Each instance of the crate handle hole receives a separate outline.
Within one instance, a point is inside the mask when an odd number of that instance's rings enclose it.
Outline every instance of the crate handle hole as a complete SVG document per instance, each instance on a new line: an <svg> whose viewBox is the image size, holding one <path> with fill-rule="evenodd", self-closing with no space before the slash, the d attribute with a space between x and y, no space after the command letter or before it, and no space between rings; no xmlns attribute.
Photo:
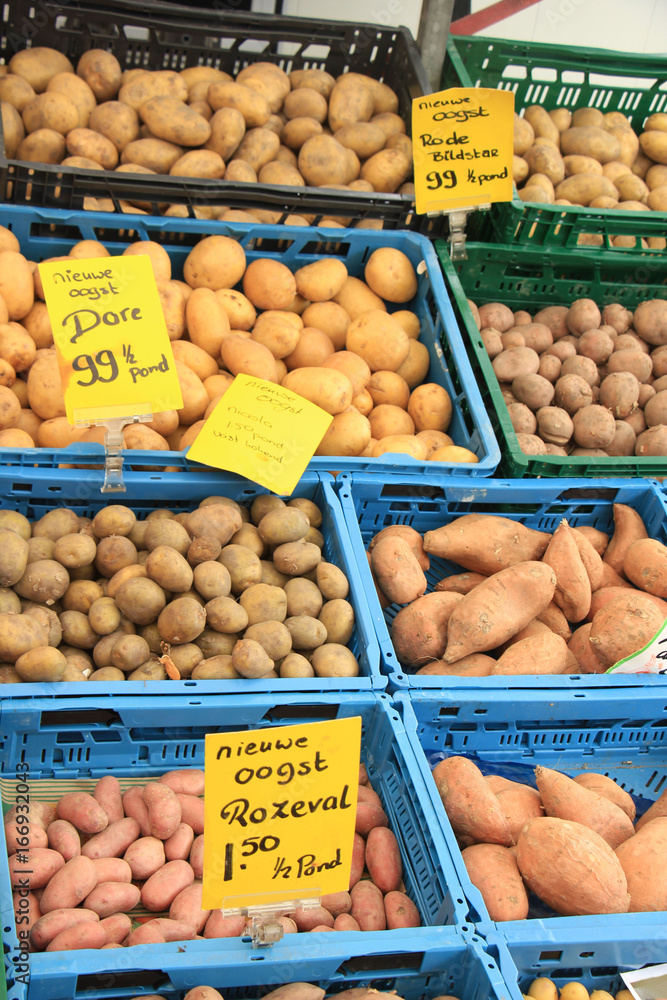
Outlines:
<svg viewBox="0 0 667 1000"><path fill-rule="evenodd" d="M563 955L562 951L542 951L539 956L539 961L559 961Z"/></svg>

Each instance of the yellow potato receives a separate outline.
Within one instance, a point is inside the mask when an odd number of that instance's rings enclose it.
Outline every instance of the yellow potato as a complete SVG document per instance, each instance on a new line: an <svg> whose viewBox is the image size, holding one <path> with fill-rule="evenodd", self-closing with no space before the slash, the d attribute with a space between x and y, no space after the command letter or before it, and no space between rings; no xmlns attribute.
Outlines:
<svg viewBox="0 0 667 1000"><path fill-rule="evenodd" d="M201 287L211 288L215 291L222 288L229 289L233 288L244 274L246 266L245 252L237 241L226 236L214 235L203 239L191 250L184 264L184 279L192 288Z"/></svg>
<svg viewBox="0 0 667 1000"><path fill-rule="evenodd" d="M316 367L300 367L289 372L283 379L281 384L286 388L291 390L315 403L327 412L332 414L341 413L349 407L352 401L353 393L352 382L343 372L328 368Z"/></svg>
<svg viewBox="0 0 667 1000"><path fill-rule="evenodd" d="M332 136L322 134L313 136L305 141L300 149L298 157L298 168L308 185L316 187L325 186L332 184L345 184L347 175L347 160L346 149ZM285 138L283 134L283 143Z"/></svg>
<svg viewBox="0 0 667 1000"><path fill-rule="evenodd" d="M375 308L362 313L351 322L347 332L346 349L360 355L368 364L371 371L385 370L396 371L408 356L411 343L417 343L409 338L401 326L392 319L390 315Z"/></svg>
<svg viewBox="0 0 667 1000"><path fill-rule="evenodd" d="M0 78L0 101L11 105L20 113L23 109L36 95L31 85L22 77L12 73Z"/></svg>
<svg viewBox="0 0 667 1000"><path fill-rule="evenodd" d="M277 381L276 361L270 350L262 344L237 335L232 334L224 339L221 348L221 355L223 363L232 375L242 373L271 381Z"/></svg>
<svg viewBox="0 0 667 1000"><path fill-rule="evenodd" d="M427 447L424 441L415 435L401 434L396 435L391 435L377 440L372 452L372 457L380 457L385 454L390 453L400 453L409 455L420 461L425 460L428 452Z"/></svg>
<svg viewBox="0 0 667 1000"><path fill-rule="evenodd" d="M639 137L639 144L641 152L654 161L661 164L667 164L667 133L661 130L652 130L642 133Z"/></svg>
<svg viewBox="0 0 667 1000"><path fill-rule="evenodd" d="M365 281L371 289L384 300L397 303L405 303L412 299L416 294L418 286L417 276L413 266L406 254L396 248L388 247L382 247L373 251L365 265L364 274Z"/></svg>
<svg viewBox="0 0 667 1000"><path fill-rule="evenodd" d="M206 378L217 375L219 369L216 360L205 350L190 341L179 340L172 342L172 347L174 358L186 365L195 373L202 383Z"/></svg>
<svg viewBox="0 0 667 1000"><path fill-rule="evenodd" d="M139 110L140 118L149 128L154 136L181 146L191 147L203 145L210 137L211 129L207 120L175 97L153 97L143 103Z"/></svg>
<svg viewBox="0 0 667 1000"><path fill-rule="evenodd" d="M268 122L271 115L271 109L268 101L261 94L249 87L237 82L222 81L212 83L209 88L207 99L210 106L216 111L223 108L231 108L240 112L248 129L263 126Z"/></svg>
<svg viewBox="0 0 667 1000"><path fill-rule="evenodd" d="M97 101L91 88L82 78L73 73L65 72L53 76L47 86L47 93L54 92L66 95L76 106L79 114L78 126L86 128L91 113L97 105Z"/></svg>
<svg viewBox="0 0 667 1000"><path fill-rule="evenodd" d="M129 106L117 101L107 101L92 111L89 119L88 126L92 130L100 133L112 142L120 155L127 143L139 138L139 119L137 113Z"/></svg>
<svg viewBox="0 0 667 1000"><path fill-rule="evenodd" d="M573 127L560 134L561 149L564 154L578 154L590 156L603 164L612 160L618 160L622 151L620 141L604 129L593 125Z"/></svg>
<svg viewBox="0 0 667 1000"><path fill-rule="evenodd" d="M319 455L346 456L356 456L361 454L367 446L371 438L370 424L367 418L357 411L353 406L349 409L334 416L315 453Z"/></svg>
<svg viewBox="0 0 667 1000"><path fill-rule="evenodd" d="M202 287L194 289L189 297L185 310L188 334L192 343L205 352L213 359L219 358L222 341L229 335L230 329L229 319L214 291L209 288ZM217 364L214 360L216 371L211 371L210 375L217 375ZM202 377L208 378L209 374Z"/></svg>
<svg viewBox="0 0 667 1000"><path fill-rule="evenodd" d="M51 129L64 135L79 125L79 112L77 107L70 98L61 93L47 92L38 95L25 105L22 114L23 122L27 132L33 132L39 129Z"/></svg>
<svg viewBox="0 0 667 1000"><path fill-rule="evenodd" d="M5 155L10 159L14 159L20 146L25 138L25 129L19 111L9 103L2 101L0 104L0 112L3 130Z"/></svg>
<svg viewBox="0 0 667 1000"><path fill-rule="evenodd" d="M86 82L93 92L98 102L108 101L114 98L120 89L122 72L119 62L113 54L103 49L90 49L83 53L77 64L76 73Z"/></svg>
<svg viewBox="0 0 667 1000"><path fill-rule="evenodd" d="M28 162L40 162L54 164L60 163L66 154L66 144L64 136L54 129L40 128L25 137L21 142L16 151L16 159Z"/></svg>
<svg viewBox="0 0 667 1000"><path fill-rule="evenodd" d="M450 425L452 414L452 406L451 399L445 388L435 383L427 383L416 387L411 393L407 409L413 420L417 431L426 430L435 430L446 432Z"/></svg>
<svg viewBox="0 0 667 1000"><path fill-rule="evenodd" d="M31 267L25 257L20 253L10 250L2 250L0 254L0 293L7 306L9 320L19 320L27 316L34 304L34 285Z"/></svg>
<svg viewBox="0 0 667 1000"><path fill-rule="evenodd" d="M383 149L366 160L361 169L361 178L370 182L375 191L391 193L396 191L411 173L412 165L399 149Z"/></svg>
<svg viewBox="0 0 667 1000"><path fill-rule="evenodd" d="M9 73L21 76L31 85L36 94L45 91L50 79L58 73L67 72L73 72L73 66L67 57L57 50L47 47L36 46L17 52L11 59L8 65Z"/></svg>
<svg viewBox="0 0 667 1000"><path fill-rule="evenodd" d="M221 179L225 172L225 163L219 154L211 150L189 150L173 164L169 171L169 175L211 179Z"/></svg>
<svg viewBox="0 0 667 1000"><path fill-rule="evenodd" d="M68 132L66 139L67 150L71 156L81 156L93 160L106 170L113 170L118 165L118 152L116 146L107 138L98 132L85 127L77 127Z"/></svg>
<svg viewBox="0 0 667 1000"><path fill-rule="evenodd" d="M146 71L135 76L132 80L123 84L118 92L118 101L127 104L138 112L142 105L151 98L160 97L170 97L184 102L188 96L188 87L179 73L164 71Z"/></svg>
<svg viewBox="0 0 667 1000"><path fill-rule="evenodd" d="M157 173L169 173L170 169L182 156L182 146L156 138L141 138L130 142L124 147L121 156L121 161L123 165L131 164L141 166Z"/></svg>

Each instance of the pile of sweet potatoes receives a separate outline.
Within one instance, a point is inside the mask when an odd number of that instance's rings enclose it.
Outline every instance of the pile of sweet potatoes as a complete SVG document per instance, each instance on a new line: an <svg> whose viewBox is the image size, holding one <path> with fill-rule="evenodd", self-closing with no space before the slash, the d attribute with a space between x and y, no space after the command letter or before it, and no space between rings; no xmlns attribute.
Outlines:
<svg viewBox="0 0 667 1000"><path fill-rule="evenodd" d="M573 778L543 766L535 767L536 788L495 775L484 775L470 759L454 755L438 762L431 772L453 830L458 839L470 881L478 888L493 921L524 919L529 915L529 892L560 915L570 915L667 910L667 791L635 822L636 804L629 794L608 776L585 771Z"/></svg>
<svg viewBox="0 0 667 1000"><path fill-rule="evenodd" d="M49 951L108 948L186 940L243 936L247 918L202 908L204 829L204 772L195 768L168 772L158 778L124 790L116 777L107 774L97 782L92 794L85 791L66 792L54 806L32 798L27 812L19 802L4 815L4 829L18 931L21 942L36 951ZM349 889L322 897L320 907L299 908L279 918L285 933L312 931L379 930L420 926L419 910L404 892L400 849L379 796L371 786L366 768L361 764L352 862Z"/></svg>
<svg viewBox="0 0 667 1000"><path fill-rule="evenodd" d="M527 527L508 517L469 513L422 535L409 525L392 525L381 530L370 541L367 554L382 606L402 605L392 622L391 639L402 667L423 674L471 676L582 673L604 673L618 661L642 648L657 632L667 617L667 546L650 537L639 514L627 504L613 504L614 530L611 537L592 526L570 526L564 518L552 534ZM466 570L440 579L428 594L427 574L433 556Z"/></svg>

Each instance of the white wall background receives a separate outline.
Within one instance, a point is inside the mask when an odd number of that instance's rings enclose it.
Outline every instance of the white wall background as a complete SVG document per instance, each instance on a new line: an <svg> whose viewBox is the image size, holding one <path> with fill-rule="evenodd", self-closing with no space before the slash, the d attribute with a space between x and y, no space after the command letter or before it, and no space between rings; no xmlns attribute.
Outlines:
<svg viewBox="0 0 667 1000"><path fill-rule="evenodd" d="M611 49L619 51L667 54L667 0L541 0L541 2L486 29L478 34L521 40ZM403 25L409 28L416 39L421 9L421 0L283 0L284 14L352 22L367 22L385 25ZM273 0L253 0L253 10L273 12ZM472 0L471 9L473 13L490 6L491 0Z"/></svg>

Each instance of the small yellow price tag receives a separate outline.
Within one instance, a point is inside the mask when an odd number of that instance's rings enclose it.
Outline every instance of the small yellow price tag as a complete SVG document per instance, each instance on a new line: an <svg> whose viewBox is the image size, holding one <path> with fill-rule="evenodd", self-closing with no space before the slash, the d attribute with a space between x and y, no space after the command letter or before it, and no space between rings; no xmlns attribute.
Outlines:
<svg viewBox="0 0 667 1000"><path fill-rule="evenodd" d="M237 473L279 494L291 494L333 418L330 414L301 396L277 384L251 376L239 374L220 400L187 453L189 459Z"/></svg>
<svg viewBox="0 0 667 1000"><path fill-rule="evenodd" d="M514 96L510 91L481 88L454 88L413 99L412 124L416 210L419 214L450 210L512 199L513 130Z"/></svg>
<svg viewBox="0 0 667 1000"><path fill-rule="evenodd" d="M125 256L41 263L39 269L52 327L65 398L67 419L72 424L179 409L183 406L181 391L150 259L144 255Z"/></svg>
<svg viewBox="0 0 667 1000"><path fill-rule="evenodd" d="M205 836L202 907L231 909L293 899L317 897L349 888L356 810L362 722L359 716L336 720L221 734L210 734L205 737Z"/></svg>

